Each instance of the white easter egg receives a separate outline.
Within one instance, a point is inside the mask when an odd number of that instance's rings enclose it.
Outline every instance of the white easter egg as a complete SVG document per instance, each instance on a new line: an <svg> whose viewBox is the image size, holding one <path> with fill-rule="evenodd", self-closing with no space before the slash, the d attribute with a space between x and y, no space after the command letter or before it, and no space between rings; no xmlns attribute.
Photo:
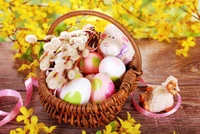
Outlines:
<svg viewBox="0 0 200 134"><path fill-rule="evenodd" d="M73 104L84 104L88 102L90 98L91 92L91 84L89 80L85 78L76 78L78 79L74 79L65 85L62 90L60 94L60 98L63 99L63 100Z"/></svg>
<svg viewBox="0 0 200 134"><path fill-rule="evenodd" d="M125 72L126 70L125 64L118 58L113 56L107 56L109 57L105 57L100 63L99 68L99 73L103 73L107 75L111 78L111 80L115 82L116 81L118 81Z"/></svg>

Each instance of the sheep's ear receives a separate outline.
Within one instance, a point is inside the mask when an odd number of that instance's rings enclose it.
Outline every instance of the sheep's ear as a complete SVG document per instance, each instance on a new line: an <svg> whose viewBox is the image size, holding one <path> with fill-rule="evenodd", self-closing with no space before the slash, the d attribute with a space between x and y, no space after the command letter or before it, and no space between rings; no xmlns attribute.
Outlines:
<svg viewBox="0 0 200 134"><path fill-rule="evenodd" d="M102 33L100 36L101 39L105 39L107 35L106 33Z"/></svg>
<svg viewBox="0 0 200 134"><path fill-rule="evenodd" d="M126 37L122 37L122 40L125 42L129 42L129 41Z"/></svg>

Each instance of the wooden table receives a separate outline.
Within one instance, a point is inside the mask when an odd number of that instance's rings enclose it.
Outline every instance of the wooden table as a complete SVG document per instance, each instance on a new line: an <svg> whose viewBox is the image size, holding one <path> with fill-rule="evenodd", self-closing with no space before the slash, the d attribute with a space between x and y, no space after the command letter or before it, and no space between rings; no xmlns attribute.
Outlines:
<svg viewBox="0 0 200 134"><path fill-rule="evenodd" d="M143 73L142 77L146 83L151 84L160 84L170 75L177 77L179 81L180 94L182 97L182 103L178 111L171 115L167 117L155 119L150 117L147 117L137 112L133 105L131 101L131 96L129 97L122 110L118 116L125 120L127 110L141 126L140 130L144 134L171 134L175 131L180 134L193 134L200 133L200 39L197 39L197 45L193 48L190 49L190 56L187 58L175 55L175 49L182 47L173 40L172 39L172 43L162 42L162 43L152 40L145 39L143 40L136 40L136 42L139 46L141 51L143 67ZM25 101L25 92L24 83L25 73L20 73L16 70L20 65L19 61L12 58L15 52L11 48L13 43L0 43L0 85L0 89L14 89L20 92ZM39 101L39 97L37 88L34 88L32 99L27 108L34 107L34 115L38 116L40 122L43 122L49 126L53 125L57 125L57 129L52 133L59 134L65 134L63 133L72 134L80 134L83 129L90 133L94 133L98 130L104 128L102 127L93 129L81 128L74 127L70 125L64 124L57 124L56 120L50 118L43 108ZM10 111L16 102L16 98L0 97L0 109ZM14 129L17 127L23 127L23 123L18 123L14 120L5 125L0 127L0 134L4 134L9 133L10 129ZM135 93L144 92L144 88L142 86L138 86L138 89L135 90ZM138 100L137 95L134 99Z"/></svg>

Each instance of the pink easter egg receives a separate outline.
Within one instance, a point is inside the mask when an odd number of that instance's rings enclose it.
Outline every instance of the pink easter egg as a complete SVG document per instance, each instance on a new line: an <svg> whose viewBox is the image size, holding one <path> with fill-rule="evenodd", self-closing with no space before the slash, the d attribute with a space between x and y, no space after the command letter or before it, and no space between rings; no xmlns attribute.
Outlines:
<svg viewBox="0 0 200 134"><path fill-rule="evenodd" d="M80 70L85 74L87 75L88 74L97 74L99 71L99 65L101 61L103 58L103 56L96 52L93 52L91 53L86 57L82 59L81 60L79 63Z"/></svg>
<svg viewBox="0 0 200 134"><path fill-rule="evenodd" d="M104 100L109 98L114 92L115 94L115 88L114 84L110 78L106 75L102 73L100 73L96 74L93 78L91 83L92 85L92 89L90 99L91 102L95 101L96 102L100 102Z"/></svg>

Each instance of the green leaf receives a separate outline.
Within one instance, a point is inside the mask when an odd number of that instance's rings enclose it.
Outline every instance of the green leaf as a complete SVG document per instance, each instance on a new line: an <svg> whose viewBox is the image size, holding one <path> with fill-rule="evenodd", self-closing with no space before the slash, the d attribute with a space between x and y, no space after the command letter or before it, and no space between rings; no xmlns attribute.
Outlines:
<svg viewBox="0 0 200 134"><path fill-rule="evenodd" d="M115 121L112 121L110 124L112 128L112 132L115 131L116 127L115 123L116 125Z"/></svg>
<svg viewBox="0 0 200 134"><path fill-rule="evenodd" d="M30 62L33 62L33 59L31 55L26 55L26 59Z"/></svg>
<svg viewBox="0 0 200 134"><path fill-rule="evenodd" d="M21 54L23 55L19 58L22 60L25 60L26 59L26 55L25 54Z"/></svg>
<svg viewBox="0 0 200 134"><path fill-rule="evenodd" d="M30 55L32 52L31 45L27 50L25 54L28 55Z"/></svg>
<svg viewBox="0 0 200 134"><path fill-rule="evenodd" d="M65 23L63 23L59 25L55 28L55 31L57 36L60 35L61 32L67 29L67 24Z"/></svg>
<svg viewBox="0 0 200 134"><path fill-rule="evenodd" d="M43 46L44 46L44 42L40 42L40 50L38 54L38 59L43 55L44 51Z"/></svg>
<svg viewBox="0 0 200 134"><path fill-rule="evenodd" d="M103 133L99 130L95 133L97 134L101 134Z"/></svg>
<svg viewBox="0 0 200 134"><path fill-rule="evenodd" d="M0 42L4 42L5 40L5 38L1 37L0 38Z"/></svg>
<svg viewBox="0 0 200 134"><path fill-rule="evenodd" d="M26 60L30 62L33 62L33 59L31 55L28 55L24 54L19 58L22 60Z"/></svg>

